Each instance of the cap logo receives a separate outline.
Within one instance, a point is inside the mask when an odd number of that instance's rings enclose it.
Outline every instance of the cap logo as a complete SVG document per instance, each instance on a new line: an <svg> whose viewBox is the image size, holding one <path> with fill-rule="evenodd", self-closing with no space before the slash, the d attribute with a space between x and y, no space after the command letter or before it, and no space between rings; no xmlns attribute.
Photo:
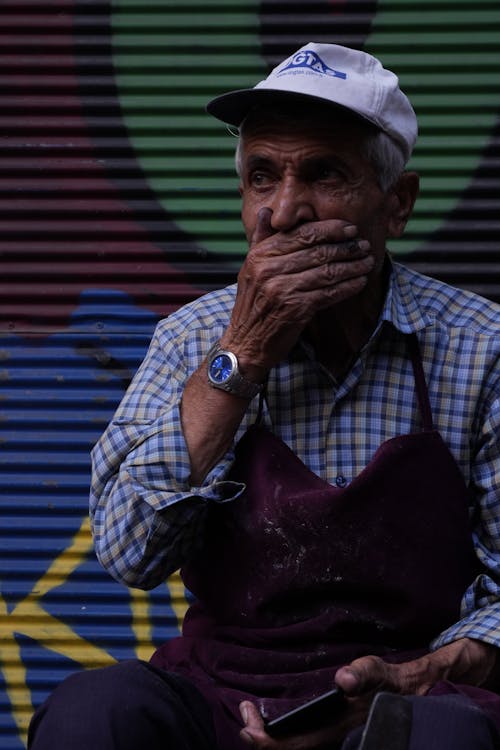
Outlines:
<svg viewBox="0 0 500 750"><path fill-rule="evenodd" d="M286 70L301 68L306 68L319 74L343 79L347 79L347 74L343 72L333 69L326 65L318 55L314 51L305 49L298 52L294 55L288 65L279 72L278 75L282 75Z"/></svg>

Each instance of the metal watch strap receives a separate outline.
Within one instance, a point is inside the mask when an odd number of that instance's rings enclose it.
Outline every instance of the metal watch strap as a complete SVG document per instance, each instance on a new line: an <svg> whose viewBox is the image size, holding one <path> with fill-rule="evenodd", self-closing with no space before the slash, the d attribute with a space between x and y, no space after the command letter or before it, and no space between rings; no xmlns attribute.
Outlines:
<svg viewBox="0 0 500 750"><path fill-rule="evenodd" d="M245 378L238 369L232 374L230 382L218 384L209 379L209 384L213 387L243 398L253 398L262 391L263 385L252 382ZM217 341L209 351L207 357L208 367L217 354L229 353L228 350L223 349ZM237 357L231 352L237 363L237 368L239 367Z"/></svg>

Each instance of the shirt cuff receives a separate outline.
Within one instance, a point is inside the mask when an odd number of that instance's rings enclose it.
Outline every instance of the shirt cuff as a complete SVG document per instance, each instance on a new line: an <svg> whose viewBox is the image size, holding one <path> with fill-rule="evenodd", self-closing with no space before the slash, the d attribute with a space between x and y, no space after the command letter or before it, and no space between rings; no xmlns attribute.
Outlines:
<svg viewBox="0 0 500 750"><path fill-rule="evenodd" d="M484 607L473 612L441 633L437 638L433 640L430 647L435 650L447 644L462 638L469 638L485 642L500 648L500 602Z"/></svg>
<svg viewBox="0 0 500 750"><path fill-rule="evenodd" d="M193 486L190 482L191 468L189 454L182 430L179 405L175 406L156 421L145 433L139 446L131 452L122 466L127 475L127 481L134 487L138 496L156 512L160 512L173 505L186 499L195 497L207 501L222 503L237 499L247 487L244 483L227 478L235 458L233 446L209 472L201 484ZM239 438L237 434L235 443Z"/></svg>

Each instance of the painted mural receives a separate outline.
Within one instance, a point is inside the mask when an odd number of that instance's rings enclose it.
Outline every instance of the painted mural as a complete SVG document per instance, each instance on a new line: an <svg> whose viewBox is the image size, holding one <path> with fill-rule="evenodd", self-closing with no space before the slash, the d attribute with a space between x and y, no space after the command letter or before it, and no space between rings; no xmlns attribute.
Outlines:
<svg viewBox="0 0 500 750"><path fill-rule="evenodd" d="M416 268L500 301L499 216L500 9L494 0L469 4L459 0L391 0L320 0L312 2L232 0L50 0L4 0L0 7L0 148L2 153L0 189L0 750L22 750L31 713L67 673L131 657L148 658L156 644L178 632L189 598L177 575L152 592L131 591L111 580L94 558L87 516L90 448L104 429L145 352L157 320L201 293L233 281L245 250L233 164L234 136L204 113L205 102L224 90L252 85L273 64L311 38L365 48L398 70L420 118L421 137L411 165L424 175L421 198L406 237L390 249Z"/></svg>

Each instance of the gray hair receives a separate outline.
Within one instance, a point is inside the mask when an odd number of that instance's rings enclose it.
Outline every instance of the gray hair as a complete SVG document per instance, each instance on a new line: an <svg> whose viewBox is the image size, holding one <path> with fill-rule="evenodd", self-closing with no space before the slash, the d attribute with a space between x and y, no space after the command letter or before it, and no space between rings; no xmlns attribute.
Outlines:
<svg viewBox="0 0 500 750"><path fill-rule="evenodd" d="M378 184L382 191L386 192L393 187L401 175L405 167L405 158L399 145L389 136L384 132L379 130L374 132L369 132L365 135L362 147L363 153L374 169Z"/></svg>
<svg viewBox="0 0 500 750"><path fill-rule="evenodd" d="M387 192L397 181L403 172L405 165L405 159L401 149L397 143L384 132L370 128L364 131L362 147L363 156L372 164L379 186L383 192ZM240 178L242 174L242 137L244 132L245 120L240 127L235 157L236 172Z"/></svg>

